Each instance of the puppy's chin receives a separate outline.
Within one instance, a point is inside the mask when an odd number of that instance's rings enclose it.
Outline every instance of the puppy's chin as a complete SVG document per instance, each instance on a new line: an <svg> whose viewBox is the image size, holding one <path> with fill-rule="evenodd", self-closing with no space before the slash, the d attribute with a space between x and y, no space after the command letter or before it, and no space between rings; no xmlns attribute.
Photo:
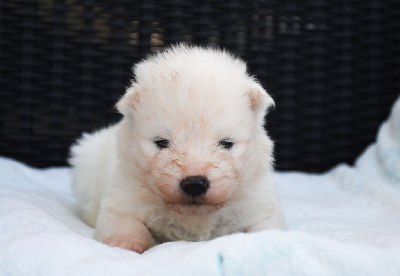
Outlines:
<svg viewBox="0 0 400 276"><path fill-rule="evenodd" d="M166 205L170 210L179 214L189 216L204 215L212 213L218 210L223 207L223 204L215 205L202 204L193 202L194 203L165 203Z"/></svg>

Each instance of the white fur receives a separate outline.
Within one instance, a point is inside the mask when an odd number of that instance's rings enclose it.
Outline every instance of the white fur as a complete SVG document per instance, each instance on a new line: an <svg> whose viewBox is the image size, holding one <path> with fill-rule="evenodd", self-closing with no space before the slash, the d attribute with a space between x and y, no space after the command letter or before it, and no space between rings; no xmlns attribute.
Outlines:
<svg viewBox="0 0 400 276"><path fill-rule="evenodd" d="M142 252L157 243L172 240L205 240L240 231L258 231L266 229L280 229L284 228L281 212L270 179L273 145L263 129L263 119L267 108L274 102L256 80L248 75L245 63L229 54L219 50L178 45L146 59L134 67L135 80L116 106L125 117L117 124L94 133L85 135L72 147L70 163L73 167L74 188L85 221L96 228L95 238L108 244ZM198 205L189 204L190 200L179 191L179 180L192 175L205 175L210 181L210 188L202 199L196 200ZM160 150L153 141L161 138L170 140L169 148ZM234 146L228 150L217 144L222 138L234 141Z"/></svg>

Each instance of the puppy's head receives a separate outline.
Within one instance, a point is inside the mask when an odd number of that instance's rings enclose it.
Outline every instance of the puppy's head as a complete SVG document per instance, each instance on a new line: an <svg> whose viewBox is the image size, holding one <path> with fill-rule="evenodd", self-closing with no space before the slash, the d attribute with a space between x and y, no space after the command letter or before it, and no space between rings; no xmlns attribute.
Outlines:
<svg viewBox="0 0 400 276"><path fill-rule="evenodd" d="M263 129L264 116L268 107L272 105L273 101L256 80L247 74L245 63L225 52L218 50L184 46L180 45L169 49L139 63L134 68L135 80L117 104L117 108L125 116L118 134L118 150L121 167L142 185L143 197L161 199L168 208L183 215L199 215L209 213L217 210L252 186L259 176L271 167L272 143Z"/></svg>

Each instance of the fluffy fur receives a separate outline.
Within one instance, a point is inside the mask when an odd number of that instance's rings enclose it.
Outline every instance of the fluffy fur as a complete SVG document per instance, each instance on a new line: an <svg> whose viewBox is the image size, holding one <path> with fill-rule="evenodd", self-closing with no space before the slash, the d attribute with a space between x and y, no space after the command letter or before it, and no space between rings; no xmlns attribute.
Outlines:
<svg viewBox="0 0 400 276"><path fill-rule="evenodd" d="M73 179L74 187L83 218L88 224L95 227L95 238L107 244L141 252L160 242L175 240L197 241L210 239L235 232L250 232L268 229L283 229L283 218L270 179L273 144L263 129L263 120L266 110L273 104L273 100L255 79L248 75L245 63L226 52L214 49L178 45L145 59L134 67L135 80L117 104L117 108L124 118L117 124L91 134L86 134L72 147L70 162L73 167ZM194 198L183 193L180 184L185 177L198 175L206 177L211 185L204 196ZM160 149L154 142L161 139L168 140L168 147ZM224 148L221 141L234 143L231 149Z"/></svg>

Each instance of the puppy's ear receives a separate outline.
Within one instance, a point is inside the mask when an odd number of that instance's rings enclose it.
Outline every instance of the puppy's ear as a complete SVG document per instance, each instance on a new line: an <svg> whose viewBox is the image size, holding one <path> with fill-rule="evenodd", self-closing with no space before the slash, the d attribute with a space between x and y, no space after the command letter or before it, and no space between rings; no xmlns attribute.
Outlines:
<svg viewBox="0 0 400 276"><path fill-rule="evenodd" d="M251 84L249 89L247 93L248 96L250 101L250 107L255 113L257 120L259 124L263 125L264 121L264 117L267 112L268 108L275 105L275 104L272 98L263 88L258 82L254 81Z"/></svg>
<svg viewBox="0 0 400 276"><path fill-rule="evenodd" d="M139 94L133 84L132 86L128 88L126 92L117 103L116 106L117 110L122 114L126 116L136 109L140 101L139 98Z"/></svg>

